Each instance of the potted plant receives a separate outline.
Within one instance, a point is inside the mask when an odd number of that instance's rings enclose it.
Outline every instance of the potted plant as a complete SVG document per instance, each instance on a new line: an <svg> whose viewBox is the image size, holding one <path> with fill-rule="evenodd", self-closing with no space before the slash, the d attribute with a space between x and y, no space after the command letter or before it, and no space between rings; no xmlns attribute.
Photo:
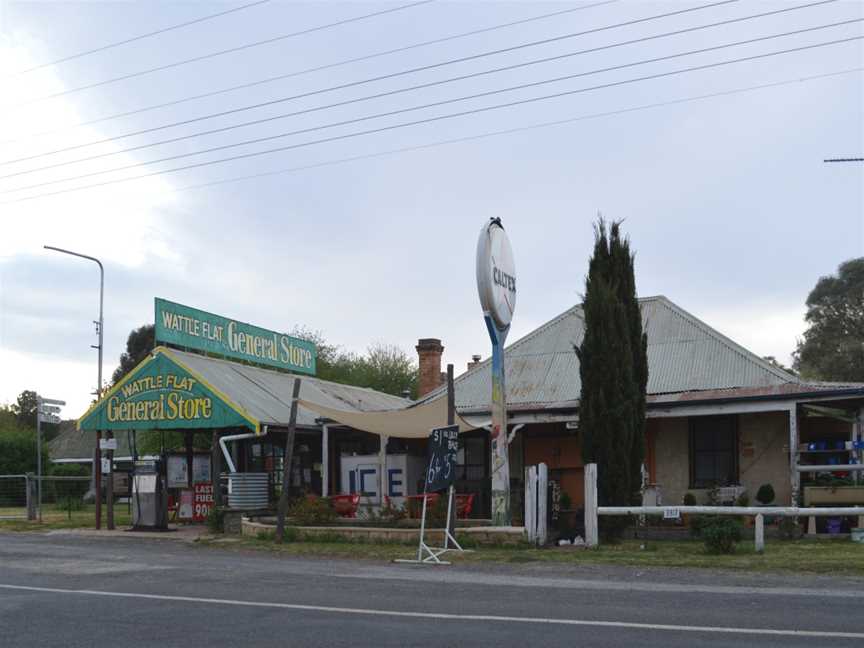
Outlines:
<svg viewBox="0 0 864 648"><path fill-rule="evenodd" d="M693 506L697 505L697 501L695 496L692 492L687 492L683 497L682 502L683 506ZM688 527L690 523L690 514L683 513L681 517L682 517L682 526Z"/></svg>
<svg viewBox="0 0 864 648"><path fill-rule="evenodd" d="M760 486L756 495L756 499L761 506L769 506L774 500L776 495L772 485L769 482Z"/></svg>

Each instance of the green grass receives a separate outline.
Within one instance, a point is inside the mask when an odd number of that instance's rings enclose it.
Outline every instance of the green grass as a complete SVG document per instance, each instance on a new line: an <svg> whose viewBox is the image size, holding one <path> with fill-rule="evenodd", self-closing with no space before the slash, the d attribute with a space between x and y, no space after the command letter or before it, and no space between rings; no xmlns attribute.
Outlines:
<svg viewBox="0 0 864 648"><path fill-rule="evenodd" d="M0 520L0 532L5 531L23 532L32 531L44 531L62 529L85 528L93 529L95 525L95 505L85 505L79 510L69 511L61 506L52 504L43 504L42 522L23 519L11 520ZM114 505L115 523L117 527L130 526L131 520L127 506L123 505ZM0 508L0 516L9 515L20 515L24 510L20 508L10 509ZM102 509L103 529L107 523L107 508L103 504Z"/></svg>
<svg viewBox="0 0 864 648"><path fill-rule="evenodd" d="M802 572L864 576L864 545L854 543L847 539L806 539L790 541L775 540L767 542L765 554L756 554L751 543L741 542L733 555L708 555L702 542L693 540L677 541L626 541L616 545L607 545L591 550L568 547L539 549L520 547L479 548L465 554L447 553L447 560L456 563L526 563L601 564L643 567L669 567L704 568L758 572ZM260 538L233 538L229 540L201 540L201 545L270 551L292 556L310 556L388 561L398 558L416 558L416 546L354 542L291 541L279 546L269 534Z"/></svg>

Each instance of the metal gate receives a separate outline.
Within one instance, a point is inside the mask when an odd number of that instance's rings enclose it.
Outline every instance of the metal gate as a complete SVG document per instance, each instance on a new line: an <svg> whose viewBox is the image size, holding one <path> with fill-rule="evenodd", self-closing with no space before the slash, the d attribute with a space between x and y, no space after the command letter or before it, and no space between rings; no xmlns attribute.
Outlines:
<svg viewBox="0 0 864 648"><path fill-rule="evenodd" d="M0 520L28 519L28 510L32 509L34 502L32 498L32 490L35 480L31 480L28 475L0 475Z"/></svg>

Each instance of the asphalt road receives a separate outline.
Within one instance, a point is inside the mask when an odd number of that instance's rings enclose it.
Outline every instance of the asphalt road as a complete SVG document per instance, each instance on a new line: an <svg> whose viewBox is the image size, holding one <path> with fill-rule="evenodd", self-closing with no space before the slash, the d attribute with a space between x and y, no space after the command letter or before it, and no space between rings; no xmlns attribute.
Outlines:
<svg viewBox="0 0 864 648"><path fill-rule="evenodd" d="M790 575L737 574L696 570L655 570L594 566L580 567L542 564L429 567L355 561L289 558L266 553L197 547L183 542L134 538L92 538L60 533L47 535L0 534L0 646L7 648L46 646L184 646L551 646L784 646L861 646L864 641L864 579Z"/></svg>

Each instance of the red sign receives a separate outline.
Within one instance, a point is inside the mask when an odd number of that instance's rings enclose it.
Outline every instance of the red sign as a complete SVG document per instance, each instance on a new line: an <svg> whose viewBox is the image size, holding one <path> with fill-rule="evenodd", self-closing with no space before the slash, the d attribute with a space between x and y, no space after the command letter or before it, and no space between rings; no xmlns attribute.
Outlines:
<svg viewBox="0 0 864 648"><path fill-rule="evenodd" d="M212 482L201 482L194 485L194 499L193 520L197 522L205 522L214 504L213 487Z"/></svg>

